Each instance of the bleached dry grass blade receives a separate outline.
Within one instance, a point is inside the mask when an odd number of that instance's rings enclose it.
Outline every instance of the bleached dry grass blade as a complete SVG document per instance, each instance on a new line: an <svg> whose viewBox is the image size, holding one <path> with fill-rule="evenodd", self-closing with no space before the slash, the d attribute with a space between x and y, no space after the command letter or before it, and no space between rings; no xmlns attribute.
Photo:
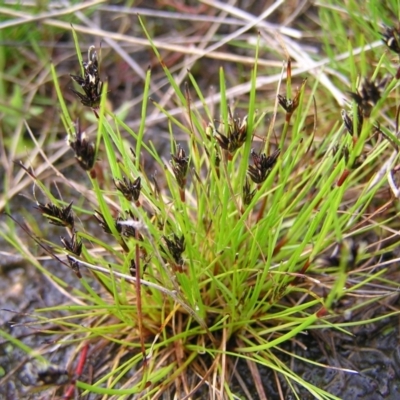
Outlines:
<svg viewBox="0 0 400 400"><path fill-rule="evenodd" d="M331 93L339 105L344 105L344 94L339 90L335 86L328 77L322 70L318 71L319 67L317 65L318 63L313 60L299 45L290 38L284 36L284 31L278 30L282 35L282 39L284 42L290 57L294 59L302 69L304 67L310 71L316 71L320 81ZM226 5L219 2L213 2L206 0L206 4L212 4L219 7L240 18L242 18L246 21L253 21L256 17L236 7ZM273 42L275 41L277 50L279 47L279 42L273 38L277 34L266 27L261 25L260 27L262 36L268 35L267 42L270 42L271 38Z"/></svg>
<svg viewBox="0 0 400 400"><path fill-rule="evenodd" d="M123 49L121 45L115 40L109 37L105 36L103 39L111 48L115 50L116 53L120 55L120 56L144 82L145 80L146 74L142 67L135 61L133 57L131 57L125 49ZM92 29L99 29L95 22L94 22L83 14L81 11L76 11L75 16L80 20L87 26ZM69 4L64 1L63 3Z"/></svg>
<svg viewBox="0 0 400 400"><path fill-rule="evenodd" d="M245 64L254 64L254 58L235 55L229 54L231 53L200 50L194 47L183 46L164 42L164 41L155 39L153 42L156 47L161 50L166 50L194 56L198 58L203 56L207 58L215 59L219 60L232 61ZM144 39L100 29L94 29L79 25L74 25L75 31L89 35L100 37L100 38L109 37L115 40L136 45L140 48L146 48L150 46L148 41ZM43 24L60 28L67 30L71 30L71 26L65 22L53 19L47 19L43 21ZM276 62L271 63L269 60L259 59L259 65L266 66L276 66L281 64Z"/></svg>
<svg viewBox="0 0 400 400"><path fill-rule="evenodd" d="M0 7L0 14L5 15L3 16L9 15L17 18L16 19L0 23L0 30L6 28L13 27L29 22L37 22L42 21L49 18L54 18L66 15L75 13L77 11L85 9L90 8L99 4L104 3L105 0L93 0L93 1L81 3L73 6L69 6L65 9L58 11L54 11L41 13L37 15L33 15L20 12L16 12L13 8Z"/></svg>
<svg viewBox="0 0 400 400"><path fill-rule="evenodd" d="M208 43L212 41L216 32L217 32L221 25L221 22L214 22L208 29L202 40L198 44L197 48L201 50L207 48ZM187 56L184 60L183 65L180 72L174 77L179 86L187 76L187 73L193 65L193 63L199 58L191 56ZM168 101L170 101L174 91L171 86L167 91L162 97L158 103L161 107L165 107ZM149 116L151 118L156 115L160 115L161 113L156 107ZM223 11L218 18L222 21L226 18L227 13Z"/></svg>
<svg viewBox="0 0 400 400"><path fill-rule="evenodd" d="M255 20L257 17L231 4L223 3L219 1L209 0L202 0L199 2L209 5L209 6L218 8L224 11L228 14L238 17L238 19L244 21L241 23L246 23L245 21ZM298 30L286 27L280 24L274 24L264 21L265 17L257 21L257 26L267 29L269 31L275 31L288 36L298 39L302 37L302 32ZM275 2L273 5L275 10L283 3L279 2ZM271 13L274 11L273 9Z"/></svg>

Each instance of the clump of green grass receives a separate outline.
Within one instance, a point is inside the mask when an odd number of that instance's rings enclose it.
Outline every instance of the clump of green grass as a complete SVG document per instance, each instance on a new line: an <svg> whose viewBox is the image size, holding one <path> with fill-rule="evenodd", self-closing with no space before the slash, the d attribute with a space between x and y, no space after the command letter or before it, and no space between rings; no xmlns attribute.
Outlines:
<svg viewBox="0 0 400 400"><path fill-rule="evenodd" d="M73 122L58 84L56 70L52 68L70 146L80 167L89 176L88 201L76 205L69 199L56 198L48 188L30 172L36 186L48 200L37 204L37 208L49 222L66 230L46 249L75 274L84 289L71 292L77 302L36 311L46 314L55 310L68 312L68 316L52 320L62 329L59 342L76 343L84 353L98 342L116 345L116 355L104 371L94 372L92 382L77 379L76 386L82 395L94 393L110 398L189 398L202 391L211 397L240 398L231 385L238 359L248 362L251 377L260 398L266 397L260 381L259 368L272 369L282 384L297 397L300 386L319 399L337 398L299 377L280 359L285 342L297 340L300 333L315 329L329 329L347 332L347 327L370 321L347 321L339 316L350 315L359 308L387 297L397 286L384 277L385 270L368 265L379 253L374 246L349 245L351 239L376 235L393 217L372 220L370 212L385 183L375 161L387 158L397 145L396 134L377 126L380 111L395 88L395 80L368 79L352 92L353 104L329 131L317 136L317 111L313 97L318 88L318 81L311 89L306 82L292 88L290 62L287 66L286 93L280 93L269 130L260 130L265 115L256 110L257 53L252 74L249 102L245 110L234 109L227 95L225 72L220 70L220 106L218 118L213 117L201 89L189 71L187 89L181 89L152 43L187 122L183 123L154 101L153 105L166 115L169 125L171 157L161 156L146 136L146 121L152 74L148 71L144 88L140 128L135 132L106 107L107 85L101 82L96 51L91 48L80 75L71 76L82 87L74 89L83 105L92 108L98 121L96 135L88 136ZM146 174L145 155L163 172L163 176ZM371 284L382 284L386 291L370 294ZM354 299L344 312L338 305L343 299ZM185 133L187 139L180 144L174 139L177 131ZM202 109L194 109L192 98L200 99ZM336 244L340 250L337 256L328 256ZM282 126L272 124L281 115L285 118ZM315 117L311 128L306 121L310 113ZM95 280L102 289L100 293L92 287ZM242 392L254 391L242 382Z"/></svg>

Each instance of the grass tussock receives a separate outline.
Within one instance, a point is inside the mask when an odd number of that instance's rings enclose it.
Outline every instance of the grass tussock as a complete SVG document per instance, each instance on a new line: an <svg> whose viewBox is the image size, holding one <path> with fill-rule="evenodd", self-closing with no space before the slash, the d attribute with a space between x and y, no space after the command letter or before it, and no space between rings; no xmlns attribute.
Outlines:
<svg viewBox="0 0 400 400"><path fill-rule="evenodd" d="M59 158L72 170L62 172L48 147L25 125L35 144L32 155L20 162L19 182L33 182L36 218L26 215L22 224L7 205L10 218L4 220L1 235L69 297L67 303L35 310L34 329L56 338L57 344L76 348L70 359L75 374L61 384L59 371L49 382L57 385L53 392L71 399L74 393L111 399L128 398L267 398L261 377L263 371L272 369L280 398L289 393L300 399L304 390L317 399L333 399L338 397L298 375L284 360L298 357L295 350L303 335L318 331L351 335L351 328L384 318L388 313L362 318L364 310L390 303L396 296L398 271L383 259L397 247L398 150L397 65L399 30L393 25L378 28L377 14L364 21L350 3L346 11L332 6L318 6L321 29L344 13L353 24L354 37L342 48L338 38L334 55L331 39L345 34L342 22L329 26L339 31L331 36L320 34L328 58L317 61L308 56L289 39L281 44L287 57L282 70L274 65L276 75L259 75L268 61L260 57L268 31L263 24L253 46L228 34L224 40L234 46L248 44L247 52L252 54L251 68L245 68L245 83L232 88L226 68L217 68L218 86L210 96L197 80L205 77L196 70L196 63L181 77L165 52L169 44L155 39L143 17L139 19L140 27L160 69L143 71L140 99L135 123L128 123L126 107L113 109L108 98L112 95L113 75L107 81L101 71L110 54L99 55L99 47L89 46L87 56L80 51L79 27L75 26L74 41L78 56L70 72L70 94L63 90L56 64L49 67L60 110L60 121L68 137ZM42 261L51 258L74 276L76 287L47 272ZM156 120L163 121L169 150L164 152L148 134ZM109 355L88 375L83 373L94 353ZM382 46L368 51L363 44L365 37L375 37ZM270 104L264 107L263 86L272 83ZM36 253L16 233L21 226L32 246L39 245ZM330 66L314 75L306 71L329 60ZM154 73L166 88L164 96L154 85ZM248 28L263 20L252 21L243 13L239 15ZM20 135L7 146L7 154L14 155L12 144L22 139ZM302 360L323 368L338 368L311 360ZM9 114L4 133L16 124ZM204 57L218 57L211 44ZM308 64L304 71L298 60L301 55ZM43 226L48 223L55 227L46 235ZM237 365L246 365L244 378ZM350 84L341 92L339 81ZM24 344L7 337L16 347ZM358 372L340 367L346 373ZM245 65L245 57L236 58Z"/></svg>

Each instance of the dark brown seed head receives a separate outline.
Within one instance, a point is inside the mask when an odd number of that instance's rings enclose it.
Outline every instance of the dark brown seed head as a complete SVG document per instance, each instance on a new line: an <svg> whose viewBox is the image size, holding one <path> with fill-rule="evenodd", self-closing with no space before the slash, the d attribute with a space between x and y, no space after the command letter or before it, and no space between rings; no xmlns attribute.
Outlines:
<svg viewBox="0 0 400 400"><path fill-rule="evenodd" d="M342 119L346 128L348 132L351 136L354 136L354 127L353 120L345 110L342 110L341 113ZM357 136L359 136L362 130L363 123L364 119L362 112L362 109L359 107L357 107Z"/></svg>
<svg viewBox="0 0 400 400"><path fill-rule="evenodd" d="M116 225L117 231L126 237L130 237L135 238L136 236L136 230L132 225L128 223L123 223L127 221L126 219L120 216L116 219Z"/></svg>
<svg viewBox="0 0 400 400"><path fill-rule="evenodd" d="M247 116L242 119L233 117L230 108L229 110L228 126L224 130L224 134L218 130L214 128L214 135L221 148L222 148L232 154L242 146L245 142L248 135L248 131Z"/></svg>
<svg viewBox="0 0 400 400"><path fill-rule="evenodd" d="M95 162L95 156L96 152L94 144L88 141L85 132L81 132L78 125L77 131L73 138L69 140L69 146L73 149L75 153L75 157L82 169L86 171L90 171L93 167Z"/></svg>
<svg viewBox="0 0 400 400"><path fill-rule="evenodd" d="M132 199L136 202L139 198L141 190L141 179L139 176L136 180L132 181L129 179L125 177L124 176L122 180L117 180L119 179L114 180L114 183L118 191L120 191L127 200L131 201Z"/></svg>
<svg viewBox="0 0 400 400"><path fill-rule="evenodd" d="M186 177L189 163L189 159L186 155L184 150L179 145L176 155L171 154L172 159L170 163L177 182L180 188L184 188L186 184Z"/></svg>
<svg viewBox="0 0 400 400"><path fill-rule="evenodd" d="M84 70L84 76L70 75L73 80L79 84L84 92L84 94L73 89L71 89L79 98L82 104L89 107L94 108L98 108L100 103L101 95L103 84L100 79L99 74L98 62L97 58L97 54L94 46L91 46L88 51L88 61L82 63Z"/></svg>
<svg viewBox="0 0 400 400"><path fill-rule="evenodd" d="M371 81L366 79L364 79L358 90L355 92L349 92L350 96L355 100L361 111L361 113L364 117L368 117L371 113L373 107L380 99L383 91L388 83L389 77L387 77L380 80Z"/></svg>
<svg viewBox="0 0 400 400"><path fill-rule="evenodd" d="M265 180L275 164L280 153L280 149L277 149L271 156L267 156L263 153L258 154L254 152L254 150L251 151L251 155L253 160L254 166L249 165L248 169L248 173L250 177L255 183L260 184L265 181Z"/></svg>
<svg viewBox="0 0 400 400"><path fill-rule="evenodd" d="M288 114L292 114L294 112L298 105L298 102L296 105L292 99L288 99L286 96L278 95L278 101L281 106Z"/></svg>
<svg viewBox="0 0 400 400"><path fill-rule="evenodd" d="M76 255L76 256L80 256L82 251L82 243L77 236L76 232L75 231L70 239L63 237L61 237L61 241L63 244L65 249L70 252Z"/></svg>
<svg viewBox="0 0 400 400"><path fill-rule="evenodd" d="M183 265L183 261L182 254L184 252L185 248L185 239L183 235L181 237L177 236L174 232L172 239L170 239L165 236L163 236L163 238L167 246L169 252L173 258L176 264L181 265Z"/></svg>
<svg viewBox="0 0 400 400"><path fill-rule="evenodd" d="M389 49L394 52L400 55L400 39L399 41L400 33L400 29L396 28L385 26L384 32L380 35L382 35L382 40Z"/></svg>
<svg viewBox="0 0 400 400"><path fill-rule="evenodd" d="M303 87L305 86L306 80L304 80L300 88L298 88L296 93L292 100L290 99L285 96L279 95L278 96L278 101L281 106L286 112L288 115L292 115L297 108L298 108L300 97L301 92Z"/></svg>
<svg viewBox="0 0 400 400"><path fill-rule="evenodd" d="M74 217L72 211L72 202L66 207L59 207L51 203L44 204L37 201L37 208L42 214L42 215L48 219L50 223L54 225L67 227L72 229L74 226Z"/></svg>

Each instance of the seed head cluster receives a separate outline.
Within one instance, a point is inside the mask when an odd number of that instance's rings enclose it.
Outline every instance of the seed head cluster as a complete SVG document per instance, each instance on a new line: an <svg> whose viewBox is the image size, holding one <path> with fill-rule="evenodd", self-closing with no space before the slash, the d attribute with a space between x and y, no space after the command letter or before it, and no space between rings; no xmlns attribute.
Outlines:
<svg viewBox="0 0 400 400"><path fill-rule="evenodd" d="M76 96L78 96L82 104L86 106L94 109L99 107L101 96L102 89L103 85L102 81L100 80L98 63L97 54L94 46L91 46L88 51L88 61L82 63L84 71L84 76L70 75L73 80L78 83L83 90L84 94L73 89L71 89Z"/></svg>
<svg viewBox="0 0 400 400"><path fill-rule="evenodd" d="M221 133L220 130L214 129L214 135L221 148L227 151L232 155L244 144L248 135L248 129L247 116L242 119L233 117L231 110L229 110L228 125L225 130L225 134Z"/></svg>

